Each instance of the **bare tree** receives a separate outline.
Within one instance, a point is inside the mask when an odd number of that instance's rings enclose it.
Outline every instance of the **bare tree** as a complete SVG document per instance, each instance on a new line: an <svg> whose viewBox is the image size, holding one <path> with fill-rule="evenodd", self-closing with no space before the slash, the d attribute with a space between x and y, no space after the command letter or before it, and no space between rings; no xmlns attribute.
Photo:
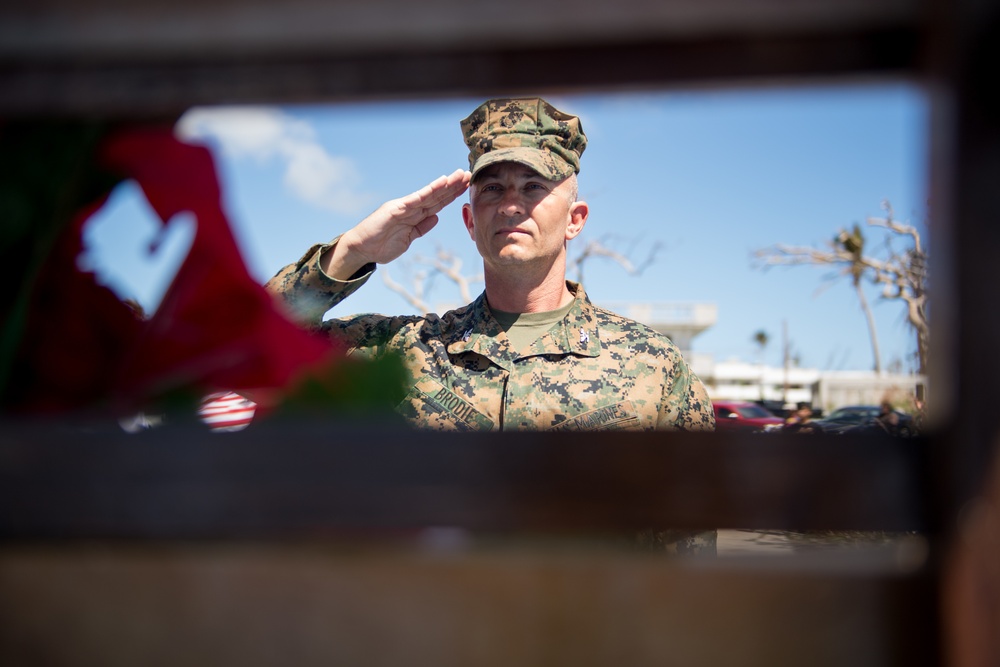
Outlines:
<svg viewBox="0 0 1000 667"><path fill-rule="evenodd" d="M383 282L387 288L396 293L420 313L427 313L433 310L427 296L434 290L436 278L442 277L451 282L459 291L460 303L470 303L474 297L471 286L484 281L483 272L466 274L463 270L463 259L452 251L439 246L434 257L418 255L401 265L406 276L403 282L396 282L387 270L382 271ZM616 250L611 246L618 240L614 237L606 235L599 240L589 241L568 260L567 273L574 272L576 281L583 283L584 266L596 258L604 258L617 264L630 275L640 275L654 261L662 245L659 241L650 245L646 257L638 264L630 258L640 240L632 241L624 252Z"/></svg>
<svg viewBox="0 0 1000 667"><path fill-rule="evenodd" d="M450 250L438 246L434 257L416 255L411 262L417 267L409 272L406 286L394 280L387 270L382 272L383 282L389 289L398 294L420 313L427 313L433 310L426 298L427 294L432 290L434 278L441 276L453 283L459 292L461 303L470 303L473 299L471 286L484 280L482 272L471 274L463 273L463 259Z"/></svg>
<svg viewBox="0 0 1000 667"><path fill-rule="evenodd" d="M584 283L584 267L595 258L602 258L610 260L620 266L629 275L641 275L646 268L655 262L656 257L663 244L658 241L649 246L648 252L641 262L636 263L630 258L635 252L637 244L642 243L642 239L637 238L628 243L628 249L624 252L617 251L612 247L618 244L619 238L612 235L606 235L597 240L592 240L583 245L582 249L569 259L567 268L568 272L575 272L576 283Z"/></svg>
<svg viewBox="0 0 1000 667"><path fill-rule="evenodd" d="M839 267L839 271L826 280L849 276L859 298L868 323L875 359L875 370L880 371L879 350L874 321L862 287L863 280L882 286L882 297L886 299L900 299L906 306L906 317L916 336L920 373L926 373L929 335L927 315L927 254L922 244L919 231L915 227L896 221L891 205L886 201L881 205L886 215L880 218L870 217L867 221L868 226L887 230L881 251L882 258L866 253L866 243L860 225L855 225L852 231L841 230L825 249L778 244L756 251L754 257L757 265L764 269L777 265L811 265ZM908 246L900 250L896 246L902 238Z"/></svg>

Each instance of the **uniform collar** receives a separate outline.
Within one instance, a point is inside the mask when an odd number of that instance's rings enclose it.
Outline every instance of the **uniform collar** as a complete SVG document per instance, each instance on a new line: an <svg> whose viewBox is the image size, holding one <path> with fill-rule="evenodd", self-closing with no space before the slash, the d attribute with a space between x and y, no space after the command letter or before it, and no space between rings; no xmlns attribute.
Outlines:
<svg viewBox="0 0 1000 667"><path fill-rule="evenodd" d="M474 352L488 358L494 363L509 370L514 360L520 356L528 356L550 354L570 354L588 357L600 356L601 349L595 309L581 285L567 280L567 288L575 297L573 305L566 317L549 332L535 342L525 355L516 355L511 348L509 340L490 310L484 292L457 318L447 347L450 354Z"/></svg>

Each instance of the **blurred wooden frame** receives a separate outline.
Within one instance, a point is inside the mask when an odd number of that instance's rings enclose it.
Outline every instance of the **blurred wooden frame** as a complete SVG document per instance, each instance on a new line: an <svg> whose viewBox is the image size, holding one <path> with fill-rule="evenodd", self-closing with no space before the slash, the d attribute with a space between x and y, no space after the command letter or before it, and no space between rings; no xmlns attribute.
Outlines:
<svg viewBox="0 0 1000 667"><path fill-rule="evenodd" d="M308 462L331 454L292 440L269 452L270 441L248 443L245 457L219 453L218 439L186 434L183 446L139 450L116 434L99 434L88 443L99 458L80 457L79 443L6 425L0 433L0 655L8 665L32 659L131 664L158 650L164 665L193 657L266 664L268 647L303 664L353 656L356 662L606 664L620 658L644 664L776 664L814 664L996 664L1000 659L1000 583L990 539L1000 531L996 469L1000 312L991 302L1000 278L1000 101L993 64L1000 61L1000 5L983 1L849 0L625 0L602 2L407 0L250 2L233 0L40 0L0 5L0 117L159 120L199 104L322 102L563 90L572 92L700 86L743 86L907 79L923 86L931 102L931 239L934 267L932 400L936 429L913 450L818 440L810 449L775 443L764 458L747 457L759 440L614 438L630 451L627 460L603 451L599 435L574 453L567 438L531 437L537 455L514 435L473 441L457 460L451 440L401 450L387 433L381 455L367 447L341 450L340 469L359 473L366 484L324 485ZM692 571L602 550L505 549L428 563L425 552L381 552L367 560L339 549L315 559L315 540L378 529L448 524L496 533L604 531L658 520L683 527L919 529L929 538L930 557L915 571L827 566L791 576L739 567ZM689 470L713 481L676 490L686 477L661 471ZM531 606L516 590L546 591ZM626 629L613 619L614 610L638 620ZM431 453L450 457L443 468L427 463ZM445 621L418 623L429 607ZM315 614L339 625L324 635ZM560 466L573 453L592 465ZM289 582L288 567L299 568L302 579ZM730 639L732 652L720 650L720 634ZM303 478L311 480L307 495L296 492Z"/></svg>

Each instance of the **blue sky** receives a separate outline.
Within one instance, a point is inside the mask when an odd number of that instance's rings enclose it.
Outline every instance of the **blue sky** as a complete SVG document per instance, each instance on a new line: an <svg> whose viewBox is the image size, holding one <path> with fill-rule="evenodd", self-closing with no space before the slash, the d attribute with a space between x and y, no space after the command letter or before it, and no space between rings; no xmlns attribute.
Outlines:
<svg viewBox="0 0 1000 667"><path fill-rule="evenodd" d="M762 328L772 337L763 359L780 366L782 329L786 324L792 350L803 366L840 370L872 368L872 353L866 325L852 288L846 282L824 283L827 269L810 267L754 269L751 252L774 243L818 246L844 228L882 214L881 202L891 201L898 219L923 229L927 208L927 103L919 90L903 83L882 85L577 95L538 93L561 109L580 116L590 142L581 160L580 196L590 204L591 216L581 240L601 240L641 260L644 247L662 243L656 262L640 276L630 276L611 261L594 260L586 265L586 289L593 301L713 302L718 306L718 324L695 339L693 351L722 359L758 360L753 334ZM438 176L468 165L458 123L483 100L469 98L392 103L192 110L179 124L180 134L213 147L222 181L226 208L252 275L262 282L313 244L346 230L383 201L411 192ZM139 191L124 183L87 228L88 255L80 260L120 293L154 309L182 256L193 220L173 221L154 256L147 251L157 228ZM406 258L443 247L461 256L470 274L478 264L475 249L462 227L460 205L464 198L444 210L437 228L414 244L407 256L381 269L402 282L417 267ZM910 368L915 347L899 302L882 301L874 288L868 293L877 319L883 366L899 358ZM337 312L412 312L406 301L384 287L378 275ZM434 304L457 303L457 292L440 281L428 298ZM869 239L880 239L883 233L872 229Z"/></svg>

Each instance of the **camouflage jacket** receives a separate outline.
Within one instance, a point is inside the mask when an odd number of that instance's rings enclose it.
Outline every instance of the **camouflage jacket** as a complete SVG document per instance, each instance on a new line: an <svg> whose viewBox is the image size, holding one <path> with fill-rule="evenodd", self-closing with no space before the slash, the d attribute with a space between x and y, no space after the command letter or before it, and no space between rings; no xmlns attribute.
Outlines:
<svg viewBox="0 0 1000 667"><path fill-rule="evenodd" d="M286 266L266 286L289 306L297 319L348 345L350 354L373 356L396 352L403 359L408 377L408 393L396 410L418 427L460 430L649 430L654 429L713 430L714 412L703 386L668 338L648 327L592 305L581 286L567 282L576 299L568 315L521 354L514 351L507 336L492 315L484 294L467 306L438 315L392 317L372 314L322 321L323 314L362 286L376 269L369 264L348 281L333 280L319 269L319 256L330 245L314 246L296 263Z"/></svg>

